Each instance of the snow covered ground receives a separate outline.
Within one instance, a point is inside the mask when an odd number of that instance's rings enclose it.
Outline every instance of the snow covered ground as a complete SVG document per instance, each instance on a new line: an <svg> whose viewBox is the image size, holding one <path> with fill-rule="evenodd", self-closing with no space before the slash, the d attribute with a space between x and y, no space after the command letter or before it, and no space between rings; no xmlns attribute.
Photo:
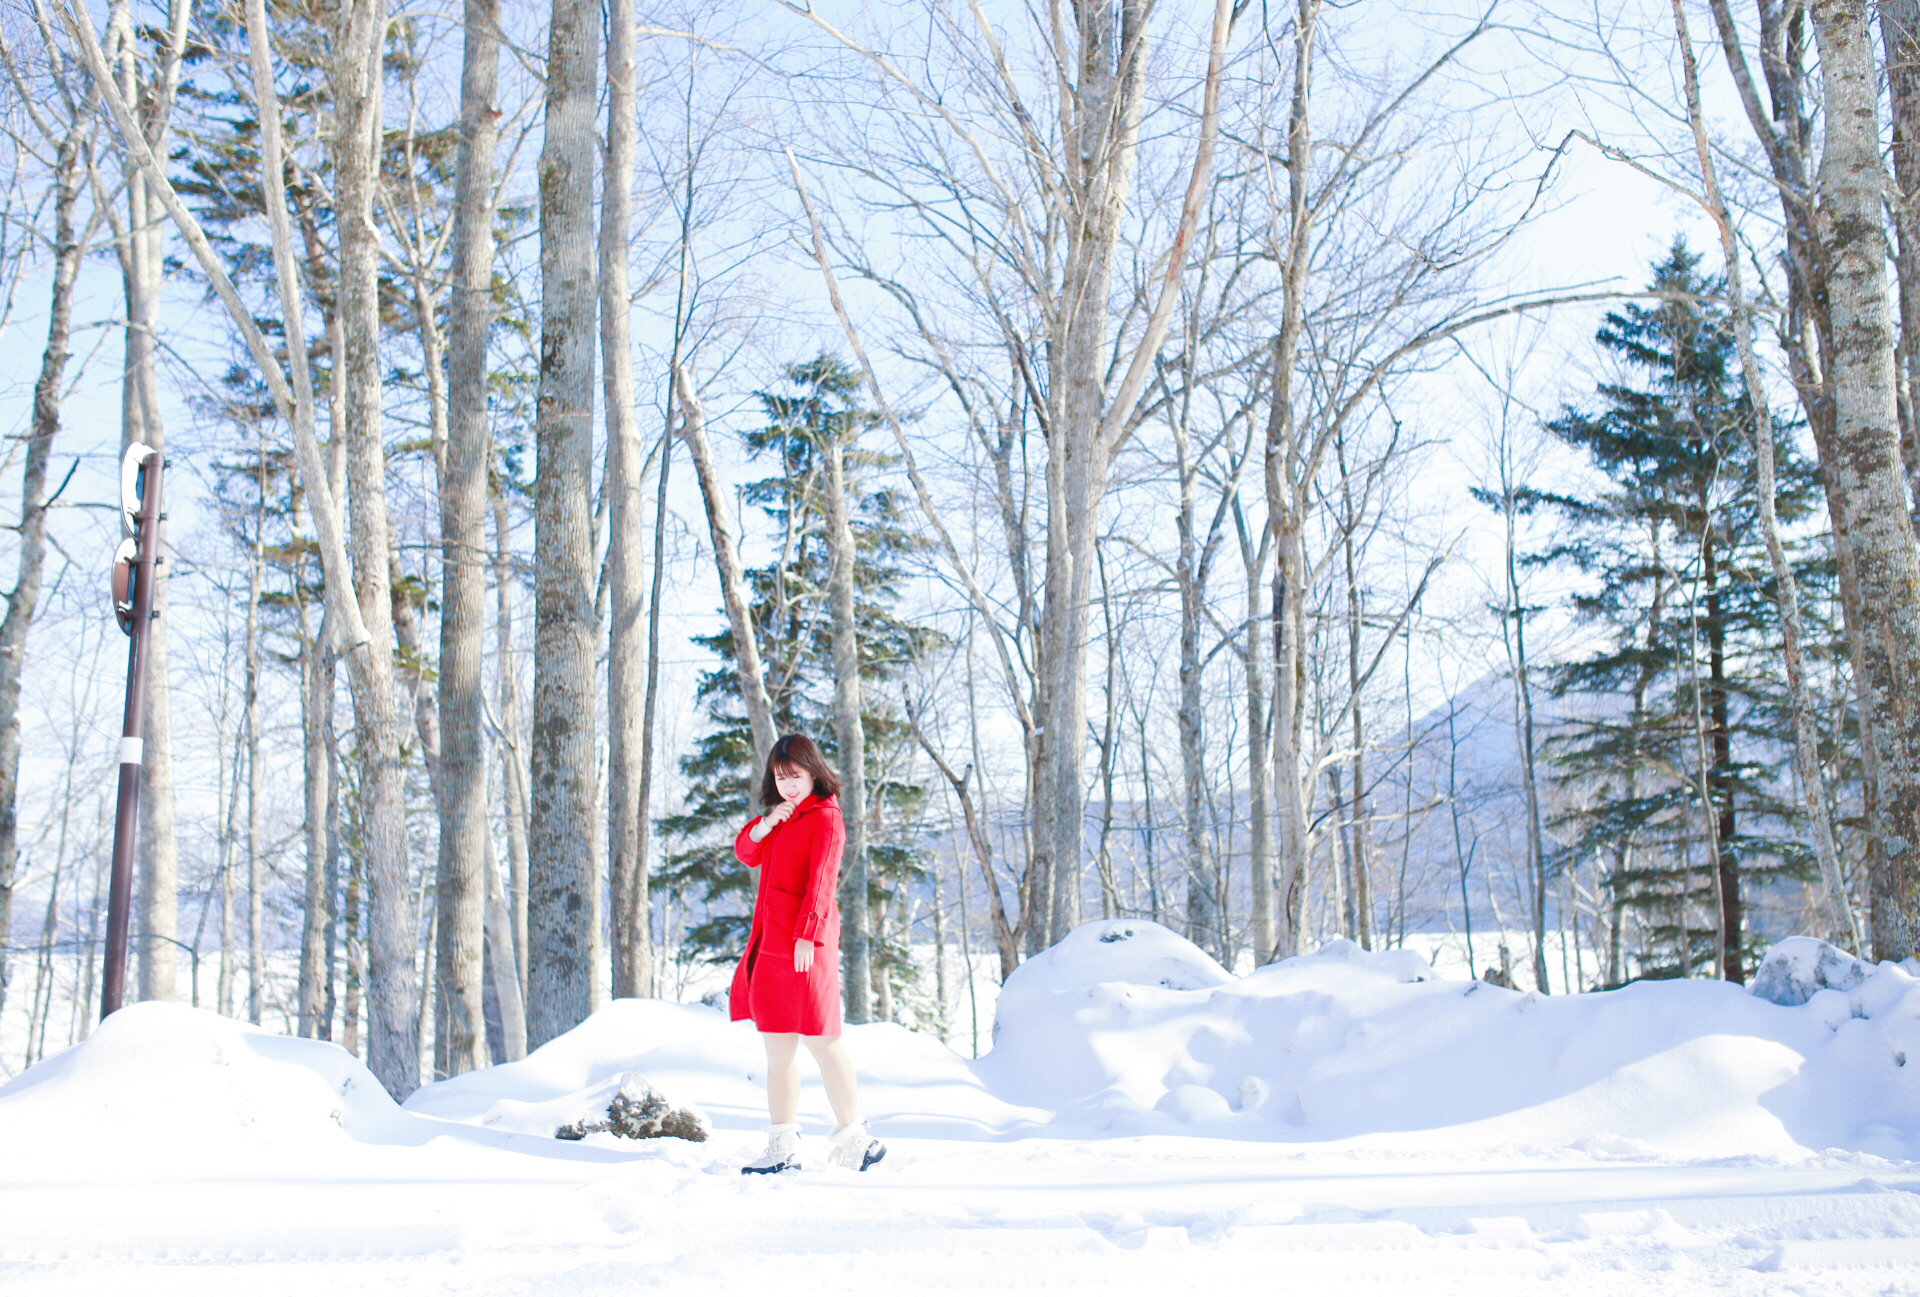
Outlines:
<svg viewBox="0 0 1920 1297"><path fill-rule="evenodd" d="M277 1036L179 1005L137 1005L0 1089L0 1290L9 1296L135 1290L143 1294L914 1292L1018 1288L1161 1292L1259 1284L1287 1291L1511 1293L1573 1283L1592 1293L1920 1293L1920 983L1908 969L1799 958L1779 1005L1722 983L1640 984L1609 994L1545 997L1439 977L1411 951L1368 955L1345 943L1236 978L1170 932L1139 920L1091 923L1020 969L1001 995L993 1050L977 1062L891 1025L849 1031L870 1118L892 1153L865 1176L824 1168L825 1101L808 1077L806 1171L765 1180L736 1173L760 1145L762 1059L752 1030L701 1006L619 1001L525 1061L431 1085L397 1108L354 1058L329 1045ZM628 1070L708 1113L712 1141L554 1140L539 1132L584 1091Z"/></svg>

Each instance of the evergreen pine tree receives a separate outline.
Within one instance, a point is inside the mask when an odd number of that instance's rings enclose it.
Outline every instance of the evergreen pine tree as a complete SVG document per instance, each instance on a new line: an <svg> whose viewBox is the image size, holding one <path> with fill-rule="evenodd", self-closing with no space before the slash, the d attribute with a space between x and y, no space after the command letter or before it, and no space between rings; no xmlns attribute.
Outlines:
<svg viewBox="0 0 1920 1297"><path fill-rule="evenodd" d="M868 487L867 480L894 460L858 447L858 439L879 417L857 405L862 380L836 357L823 355L785 368L779 387L756 393L767 422L745 436L757 457L773 459L774 473L747 486L746 498L763 509L781 540L776 561L747 573L777 730L809 734L838 763L831 721L833 683L827 584L830 556L825 537L824 449L839 441L855 495L856 603L868 779L870 903L881 920L900 911L906 887L926 873L925 854L913 838L925 788L900 775L910 751L907 728L883 688L939 643L938 633L896 615L907 559L925 548L924 540L906 527L904 501L891 489ZM659 821L661 832L681 843L655 877L658 885L700 906L704 914L688 928L679 958L724 963L738 958L747 937L755 879L732 855L734 833L759 807L756 793L759 775L739 691L730 629L695 641L720 656L722 664L701 677L696 696L710 724L680 764L690 783L682 810ZM874 955L877 976L901 984L912 976L904 937L885 922L877 922Z"/></svg>
<svg viewBox="0 0 1920 1297"><path fill-rule="evenodd" d="M1650 942L1639 954L1643 976L1683 976L1712 967L1721 931L1726 933L1726 976L1739 982L1756 952L1746 909L1752 889L1782 875L1805 876L1811 854L1792 834L1798 813L1780 785L1789 759L1787 705L1777 671L1779 620L1758 522L1750 404L1740 380L1719 283L1678 240L1652 277L1654 291L1671 295L1654 306L1630 304L1607 316L1596 341L1622 372L1619 380L1598 385L1593 409L1568 408L1546 428L1603 474L1609 485L1588 496L1534 492L1529 506L1553 508L1570 523L1570 537L1532 562L1566 562L1593 582L1572 598L1576 616L1600 633L1604 645L1553 670L1553 694L1593 700L1547 744L1561 784L1577 803L1554 823L1569 839L1551 862L1561 867L1596 857L1604 861L1617 910L1635 911ZM1774 428L1782 521L1805 517L1814 504L1815 478L1784 428Z"/></svg>

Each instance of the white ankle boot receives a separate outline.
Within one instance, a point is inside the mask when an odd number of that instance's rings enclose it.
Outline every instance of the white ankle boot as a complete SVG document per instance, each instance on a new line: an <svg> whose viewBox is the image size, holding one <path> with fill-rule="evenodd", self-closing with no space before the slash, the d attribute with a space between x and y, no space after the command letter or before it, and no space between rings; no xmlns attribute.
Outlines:
<svg viewBox="0 0 1920 1297"><path fill-rule="evenodd" d="M854 1171L864 1171L884 1157L887 1150L881 1141L871 1138L863 1121L855 1121L833 1132L829 1161L832 1165Z"/></svg>
<svg viewBox="0 0 1920 1297"><path fill-rule="evenodd" d="M800 1126L796 1123L781 1123L765 1126L768 1137L766 1149L762 1156L742 1167L742 1174L770 1174L800 1169L799 1152L799 1136Z"/></svg>

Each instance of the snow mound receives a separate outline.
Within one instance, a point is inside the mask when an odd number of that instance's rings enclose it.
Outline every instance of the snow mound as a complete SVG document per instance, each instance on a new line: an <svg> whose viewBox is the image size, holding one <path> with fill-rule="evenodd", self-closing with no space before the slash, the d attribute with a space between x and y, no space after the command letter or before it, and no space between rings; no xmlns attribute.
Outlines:
<svg viewBox="0 0 1920 1297"><path fill-rule="evenodd" d="M711 1123L696 1107L675 1105L645 1077L637 1072L621 1072L585 1089L540 1103L505 1099L497 1100L479 1120L482 1126L531 1135L577 1141L601 1132L632 1140L672 1137L703 1143L711 1133Z"/></svg>
<svg viewBox="0 0 1920 1297"><path fill-rule="evenodd" d="M1234 980L1230 973L1201 949L1156 922L1136 919L1094 921L1076 926L1063 940L1020 965L1004 984L1001 1001L1033 992L1072 991L1106 982L1123 982L1183 991L1220 987Z"/></svg>
<svg viewBox="0 0 1920 1297"><path fill-rule="evenodd" d="M131 1004L108 1017L87 1040L39 1063L0 1088L0 1146L9 1149L138 1144L207 1153L267 1148L305 1149L354 1143L420 1142L421 1134L356 1057L330 1043L280 1035L173 1002Z"/></svg>
<svg viewBox="0 0 1920 1297"><path fill-rule="evenodd" d="M1483 1157L1491 1150L1604 1159L1804 1158L1830 1149L1900 1160L1920 1158L1920 978L1903 965L1839 965L1814 943L1789 944L1766 974L1782 988L1811 988L1803 1003L1785 1005L1731 984L1701 980L1643 982L1605 993L1548 996L1438 977L1411 951L1367 952L1346 941L1233 978L1203 952L1162 926L1131 919L1086 924L1011 975L999 1000L993 1052L977 1061L891 1023L851 1027L844 1038L860 1075L863 1107L882 1137L976 1140L1193 1135L1398 1155ZM522 1061L425 1086L398 1109L357 1061L333 1045L281 1037L180 1005L137 1004L111 1017L88 1042L45 1061L0 1090L0 1149L78 1165L144 1148L157 1161L235 1157L292 1165L366 1160L373 1145L457 1144L568 1161L713 1158L672 1140L636 1147L610 1129L647 1108L647 1095L697 1106L719 1132L749 1132L765 1122L765 1055L754 1028L703 1006L620 999ZM804 1050L801 1121L822 1130L833 1121ZM605 1125L578 1144L553 1140L560 1127Z"/></svg>
<svg viewBox="0 0 1920 1297"><path fill-rule="evenodd" d="M1920 981L1891 963L1865 975L1850 994L1822 988L1801 1007L1784 1007L1722 982L1638 983L1614 992L1554 997L1438 978L1413 951L1367 952L1346 941L1233 978L1167 976L1167 969L1218 969L1205 954L1159 926L1131 920L1132 938L1100 944L1114 923L1089 924L1009 978L999 1003L994 1050L978 1066L997 1094L1015 1102L1054 1110L1057 1126L1119 1135L1193 1133L1288 1141L1353 1141L1405 1151L1489 1147L1572 1148L1598 1155L1802 1157L1831 1146L1906 1159L1920 1150L1920 1060Z"/></svg>
<svg viewBox="0 0 1920 1297"><path fill-rule="evenodd" d="M1783 1006L1803 1005L1823 988L1848 993L1863 983L1873 970L1871 965L1824 941L1810 937L1798 936L1784 939L1772 946L1755 975L1751 989L1752 994Z"/></svg>
<svg viewBox="0 0 1920 1297"><path fill-rule="evenodd" d="M621 998L598 1011L579 1026L540 1047L523 1060L473 1072L425 1086L406 1101L406 1111L444 1120L552 1136L586 1092L603 1089L622 1074L641 1073L665 1094L696 1103L715 1129L756 1131L766 1120L765 1053L751 1023L734 1023L713 1007ZM992 1094L968 1061L937 1040L888 1023L849 1027L843 1038L859 1072L864 1115L885 1134L969 1139L994 1136L1046 1122L1052 1114L1017 1107ZM810 1057L802 1050L802 1120L830 1129L833 1124ZM536 1120L559 1119L541 1129L521 1123Z"/></svg>

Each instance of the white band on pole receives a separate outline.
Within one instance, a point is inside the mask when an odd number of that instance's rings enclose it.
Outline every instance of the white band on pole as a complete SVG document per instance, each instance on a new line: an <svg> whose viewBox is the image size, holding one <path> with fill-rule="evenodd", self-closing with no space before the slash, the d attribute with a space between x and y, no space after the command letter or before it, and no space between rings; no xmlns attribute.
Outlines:
<svg viewBox="0 0 1920 1297"><path fill-rule="evenodd" d="M130 764L141 765L143 760L143 739L139 737L127 737L123 736L120 741L120 765Z"/></svg>

